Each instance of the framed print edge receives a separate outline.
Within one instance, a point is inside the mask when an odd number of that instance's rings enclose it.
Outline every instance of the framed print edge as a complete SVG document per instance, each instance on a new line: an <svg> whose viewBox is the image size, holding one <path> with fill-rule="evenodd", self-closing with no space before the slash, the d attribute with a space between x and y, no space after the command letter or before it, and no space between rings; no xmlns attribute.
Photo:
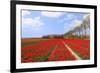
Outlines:
<svg viewBox="0 0 100 73"><path fill-rule="evenodd" d="M10 61L11 59L10 64L11 64L10 67L10 71L13 72L25 72L34 71L38 71L53 70L57 70L61 69L59 70L64 69L73 69L86 68L97 67L97 6L89 5L83 5L71 4L67 4L53 3L49 3L45 2L47 3L43 2L35 2L31 1L33 2L29 1L11 1L11 15L10 13L11 17L11 20L10 18L11 22L11 28L10 32L11 30L10 40L11 52L10 57L11 57ZM94 46L94 64L79 65L67 66L57 66L53 67L55 66L51 67L53 66L49 67L45 67L33 68L27 68L17 69L16 66L16 5L35 5L39 6L37 5L42 6L48 6L61 7L65 7L80 8L93 9L94 11L94 43L95 41Z"/></svg>
<svg viewBox="0 0 100 73"><path fill-rule="evenodd" d="M16 41L15 43L16 39L15 41L16 37L16 16L15 18L16 12L16 5L15 1L11 1L11 5L10 3L11 9L10 7L11 12L10 10L11 20L10 18L11 22L10 20L11 25L10 28L11 26L10 33L11 31L10 36L10 44L11 50L10 57L11 55L10 62L10 71L13 72L17 72L15 71L16 69L16 49L15 51L16 47ZM14 48L15 48L15 49L14 50Z"/></svg>

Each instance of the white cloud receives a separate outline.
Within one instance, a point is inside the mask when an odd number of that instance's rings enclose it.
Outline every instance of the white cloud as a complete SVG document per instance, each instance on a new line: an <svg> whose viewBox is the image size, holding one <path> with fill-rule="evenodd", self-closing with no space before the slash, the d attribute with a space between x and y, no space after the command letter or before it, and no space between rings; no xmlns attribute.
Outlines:
<svg viewBox="0 0 100 73"><path fill-rule="evenodd" d="M38 17L30 18L23 18L22 23L25 27L26 24L26 26L33 27L33 30L40 30L44 24L42 20L41 20L39 16Z"/></svg>
<svg viewBox="0 0 100 73"><path fill-rule="evenodd" d="M69 31L70 28L71 30L72 25L66 24L64 24L64 31L67 31L65 32Z"/></svg>
<svg viewBox="0 0 100 73"><path fill-rule="evenodd" d="M67 14L61 21L60 19L61 24L63 21L68 21L72 20L76 18L76 16L72 14Z"/></svg>
<svg viewBox="0 0 100 73"><path fill-rule="evenodd" d="M33 21L33 19L31 18L23 18L22 20L22 24L25 24L32 25Z"/></svg>
<svg viewBox="0 0 100 73"><path fill-rule="evenodd" d="M64 14L64 12L59 12L47 11L43 11L40 13L44 16L49 17L58 17Z"/></svg>
<svg viewBox="0 0 100 73"><path fill-rule="evenodd" d="M76 17L76 16L72 14L68 14L67 17L68 19L72 19Z"/></svg>
<svg viewBox="0 0 100 73"><path fill-rule="evenodd" d="M23 10L22 12L22 16L30 15L31 13L32 12L28 11Z"/></svg>
<svg viewBox="0 0 100 73"><path fill-rule="evenodd" d="M76 20L73 20L70 24L66 23L68 24L64 24L64 27L65 31L71 30L75 28L76 27L80 26L82 22L82 20L74 19Z"/></svg>
<svg viewBox="0 0 100 73"><path fill-rule="evenodd" d="M67 23L65 23L64 26L65 29L72 27L73 26Z"/></svg>
<svg viewBox="0 0 100 73"><path fill-rule="evenodd" d="M81 25L82 24L82 20L78 20L76 18L73 22L74 26L72 27L76 27Z"/></svg>

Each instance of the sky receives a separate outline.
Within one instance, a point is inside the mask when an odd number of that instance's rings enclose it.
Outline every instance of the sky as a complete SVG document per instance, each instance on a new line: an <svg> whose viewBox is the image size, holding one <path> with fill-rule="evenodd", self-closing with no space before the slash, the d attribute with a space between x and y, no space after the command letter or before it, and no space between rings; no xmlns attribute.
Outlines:
<svg viewBox="0 0 100 73"><path fill-rule="evenodd" d="M43 11L27 10L22 10L21 13L21 31L22 35L21 33L22 36L20 37L25 38L36 38L41 37L45 35L59 34L63 34L67 32L75 27L80 25L82 22L84 18L88 13L76 12L64 12L56 11L58 12L52 11Z"/></svg>

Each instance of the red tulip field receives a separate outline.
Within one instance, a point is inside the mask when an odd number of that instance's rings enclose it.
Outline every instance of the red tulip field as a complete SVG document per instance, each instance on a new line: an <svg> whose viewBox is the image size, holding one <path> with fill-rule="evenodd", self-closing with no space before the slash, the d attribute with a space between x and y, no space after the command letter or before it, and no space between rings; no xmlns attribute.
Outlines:
<svg viewBox="0 0 100 73"><path fill-rule="evenodd" d="M70 61L81 60L85 60L90 59L90 40L80 39L72 39L56 38L52 38L48 39L44 38L30 38L28 39L22 39L21 54L21 62L23 63L38 62L42 62L57 61Z"/></svg>

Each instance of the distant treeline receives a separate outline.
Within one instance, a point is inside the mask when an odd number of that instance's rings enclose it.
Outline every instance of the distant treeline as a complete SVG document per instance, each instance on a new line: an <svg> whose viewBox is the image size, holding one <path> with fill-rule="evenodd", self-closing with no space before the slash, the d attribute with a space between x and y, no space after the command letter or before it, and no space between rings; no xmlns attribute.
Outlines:
<svg viewBox="0 0 100 73"><path fill-rule="evenodd" d="M61 38L74 39L89 39L90 38L89 35L85 36L86 35L82 36L78 35L73 35L64 34L60 35L48 35L41 37L44 38Z"/></svg>
<svg viewBox="0 0 100 73"><path fill-rule="evenodd" d="M64 35L45 35L47 36L43 36L42 38L63 38Z"/></svg>

